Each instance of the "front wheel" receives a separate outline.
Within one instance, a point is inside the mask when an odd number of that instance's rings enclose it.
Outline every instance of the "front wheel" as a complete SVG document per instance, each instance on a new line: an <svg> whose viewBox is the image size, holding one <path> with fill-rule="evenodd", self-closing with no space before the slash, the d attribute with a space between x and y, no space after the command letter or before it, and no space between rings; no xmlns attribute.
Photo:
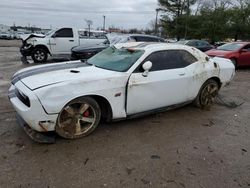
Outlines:
<svg viewBox="0 0 250 188"><path fill-rule="evenodd" d="M84 97L82 98L76 99L68 103L62 110L59 115L57 120L56 131L58 135L67 139L74 139L86 136L93 132L99 124L101 116L101 111L99 106L97 102L93 99L89 97Z"/></svg>
<svg viewBox="0 0 250 188"><path fill-rule="evenodd" d="M35 63L42 63L46 62L48 55L47 51L45 49L41 48L35 48L32 53L32 58Z"/></svg>
<svg viewBox="0 0 250 188"><path fill-rule="evenodd" d="M218 94L219 90L219 86L217 82L216 81L211 79L211 80L206 81L203 85L195 101L196 106L205 109L210 109L212 104L215 100L215 98Z"/></svg>

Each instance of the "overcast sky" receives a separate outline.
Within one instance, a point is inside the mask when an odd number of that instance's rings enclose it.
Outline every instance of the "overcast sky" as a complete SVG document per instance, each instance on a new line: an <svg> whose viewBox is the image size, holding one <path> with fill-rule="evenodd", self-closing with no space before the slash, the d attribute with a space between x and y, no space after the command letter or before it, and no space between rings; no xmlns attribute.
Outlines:
<svg viewBox="0 0 250 188"><path fill-rule="evenodd" d="M0 0L0 23L4 24L11 25L15 22L16 25L23 25L27 26L28 24L50 29L50 25L54 28L64 26L71 26L81 28L87 27L86 24L85 19L89 19L93 21L93 28L102 27L103 23L103 15L106 15L106 26L114 26L122 28L145 28L149 26L149 22L155 18L155 10L157 7L157 0L38 0Z"/></svg>

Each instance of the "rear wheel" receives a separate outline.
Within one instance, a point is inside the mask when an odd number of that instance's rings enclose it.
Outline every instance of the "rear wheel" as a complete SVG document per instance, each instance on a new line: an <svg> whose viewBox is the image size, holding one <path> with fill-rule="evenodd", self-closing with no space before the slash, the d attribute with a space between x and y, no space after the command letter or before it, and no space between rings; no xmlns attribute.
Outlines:
<svg viewBox="0 0 250 188"><path fill-rule="evenodd" d="M89 97L85 97L77 99L76 99L72 101L65 106L60 113L58 117L56 128L56 133L62 137L69 139L73 139L83 137L88 135L94 131L100 122L101 112L100 108L97 102L93 99Z"/></svg>
<svg viewBox="0 0 250 188"><path fill-rule="evenodd" d="M211 79L211 80L206 81L203 85L195 101L196 106L197 106L204 109L210 109L215 99L215 98L218 94L219 90L219 86L217 82L215 80Z"/></svg>
<svg viewBox="0 0 250 188"><path fill-rule="evenodd" d="M35 63L42 63L46 62L48 55L47 51L45 49L41 48L35 48L32 53L32 58Z"/></svg>

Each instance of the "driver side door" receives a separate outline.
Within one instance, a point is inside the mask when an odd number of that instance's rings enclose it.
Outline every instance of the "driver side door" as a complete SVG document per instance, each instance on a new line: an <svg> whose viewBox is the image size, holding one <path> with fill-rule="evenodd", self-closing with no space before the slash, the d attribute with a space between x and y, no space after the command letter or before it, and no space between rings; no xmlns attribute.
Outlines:
<svg viewBox="0 0 250 188"><path fill-rule="evenodd" d="M238 60L238 64L243 66L250 65L250 45L247 45L241 49L243 49L247 51L242 51L238 52L240 53Z"/></svg>
<svg viewBox="0 0 250 188"><path fill-rule="evenodd" d="M78 45L78 39L77 41L74 37L73 30L72 28L62 28L55 32L54 36L50 38L50 42L49 42L51 50L53 54L70 54L72 48Z"/></svg>
<svg viewBox="0 0 250 188"><path fill-rule="evenodd" d="M189 84L192 77L186 67L192 63L197 61L189 52L182 50L168 50L162 51L155 52L148 56L142 63L149 61L153 62L152 63L152 67L147 77L143 76L142 64L131 74L128 84L127 89L127 114L130 115L153 110L168 106L170 106L183 103L188 101L189 95L188 91L189 91L188 87L192 87ZM185 58L188 56L190 58Z"/></svg>

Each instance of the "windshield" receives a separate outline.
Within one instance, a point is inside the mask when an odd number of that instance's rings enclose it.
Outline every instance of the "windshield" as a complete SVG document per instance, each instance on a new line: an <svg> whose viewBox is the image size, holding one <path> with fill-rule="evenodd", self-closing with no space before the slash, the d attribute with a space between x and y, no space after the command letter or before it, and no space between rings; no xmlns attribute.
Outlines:
<svg viewBox="0 0 250 188"><path fill-rule="evenodd" d="M186 44L188 42L184 40L180 40L180 41L175 42L178 44Z"/></svg>
<svg viewBox="0 0 250 188"><path fill-rule="evenodd" d="M237 51L238 50L244 46L244 44L238 43L228 43L230 44L226 44L221 46L217 48L218 50L231 51Z"/></svg>
<svg viewBox="0 0 250 188"><path fill-rule="evenodd" d="M121 48L123 49L118 49L113 46L106 49L94 56L87 61L87 63L95 65L97 67L110 70L121 72L125 72L126 71L143 55L144 51L140 50L129 49Z"/></svg>
<svg viewBox="0 0 250 188"><path fill-rule="evenodd" d="M45 35L46 36L48 36L54 32L56 30L52 30L48 31Z"/></svg>

